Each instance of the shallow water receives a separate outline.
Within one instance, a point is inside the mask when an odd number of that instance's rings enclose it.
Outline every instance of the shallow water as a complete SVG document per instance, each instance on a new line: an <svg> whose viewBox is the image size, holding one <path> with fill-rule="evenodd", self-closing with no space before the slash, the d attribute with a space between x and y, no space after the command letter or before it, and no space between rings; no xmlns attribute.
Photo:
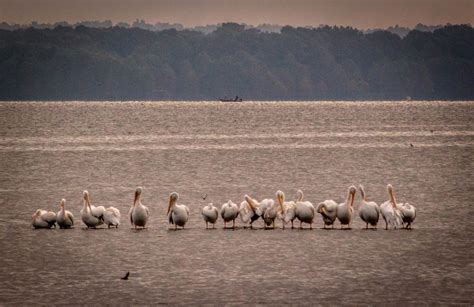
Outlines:
<svg viewBox="0 0 474 307"><path fill-rule="evenodd" d="M123 304L181 303L252 304L396 304L402 301L411 304L474 304L474 254L472 245L474 211L472 206L474 150L474 102L282 102L250 103L172 102L32 102L26 103L0 103L0 229L0 303ZM305 198L315 204L326 199L343 202L348 185L363 183L370 199L380 203L387 200L385 184L393 183L399 201L408 201L419 209L413 230L384 231L381 222L377 231L365 231L357 213L360 195L356 199L356 216L351 231L323 230L319 215L314 230L281 230L243 229L239 220L237 230L223 230L220 219L215 230L205 230L200 214L201 207L209 201L219 206L230 199L239 204L245 192L257 198L274 197L275 190L282 189L290 199L300 187L305 193ZM80 220L81 198L83 189L89 189L93 205L116 206L122 213L122 225L117 229L84 230ZM67 199L66 207L76 215L76 228L71 230L31 230L31 216L37 208L56 210L62 197ZM185 231L169 231L165 216L168 196L171 191L180 192L180 202L190 206L191 217ZM138 232L130 229L127 215L136 186L144 186L143 202L152 213L148 229ZM128 281L119 280L128 271L132 272ZM202 193L209 195L205 202L201 198Z"/></svg>

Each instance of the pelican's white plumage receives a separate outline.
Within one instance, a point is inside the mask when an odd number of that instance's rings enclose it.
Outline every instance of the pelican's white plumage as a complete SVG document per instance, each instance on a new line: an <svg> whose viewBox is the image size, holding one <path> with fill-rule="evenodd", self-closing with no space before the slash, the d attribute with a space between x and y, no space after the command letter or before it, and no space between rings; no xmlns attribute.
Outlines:
<svg viewBox="0 0 474 307"><path fill-rule="evenodd" d="M395 229L400 226L402 222L401 215L396 203L395 197L393 193L393 189L392 185L388 184L387 189L390 199L380 205L380 212L386 224L386 228L384 229L388 229L389 224L390 225Z"/></svg>
<svg viewBox="0 0 474 307"><path fill-rule="evenodd" d="M404 227L407 229L411 229L411 225L415 219L416 217L416 208L412 205L408 203L405 203L401 204L397 204L397 208L401 211L402 222L408 224Z"/></svg>
<svg viewBox="0 0 474 307"><path fill-rule="evenodd" d="M264 225L265 230L268 226L272 225L273 230L275 227L275 219L279 216L281 216L282 208L281 204L278 202L274 202L272 199L272 202L270 206L266 209L263 215Z"/></svg>
<svg viewBox="0 0 474 307"><path fill-rule="evenodd" d="M222 218L224 222L224 228L225 230L227 228L226 223L232 221L233 223L232 227L234 230L235 226L235 220L239 214L239 207L234 203L230 200L228 202L222 205L220 213Z"/></svg>
<svg viewBox="0 0 474 307"><path fill-rule="evenodd" d="M323 221L323 228L326 228L326 226L332 226L333 229L334 227L334 223L337 217L337 210L338 204L333 200L326 200L320 203L319 203L316 209L316 211L320 214L321 214Z"/></svg>
<svg viewBox="0 0 474 307"><path fill-rule="evenodd" d="M43 209L38 209L32 216L32 226L35 228L50 228L54 226L55 228L56 219L57 217L55 212L42 210Z"/></svg>
<svg viewBox="0 0 474 307"><path fill-rule="evenodd" d="M184 230L185 225L188 221L190 212L188 207L184 205L178 204L177 202L179 198L179 194L175 192L172 192L169 197L169 203L167 215L170 224L174 224L176 230L178 226L179 226L183 228Z"/></svg>
<svg viewBox="0 0 474 307"><path fill-rule="evenodd" d="M130 221L133 227L134 226L136 230L138 226L139 227L145 228L146 225L150 214L148 208L141 203L141 195L143 191L142 187L138 187L135 192L135 195L134 202L132 206L129 211Z"/></svg>
<svg viewBox="0 0 474 307"><path fill-rule="evenodd" d="M103 214L105 210L106 209L102 206L96 207L91 205L90 197L88 192L86 189L83 193L83 207L80 212L81 214L81 218L83 222L87 227L88 228L94 228L98 226L103 224Z"/></svg>
<svg viewBox="0 0 474 307"><path fill-rule="evenodd" d="M247 195L244 196L245 200L240 204L239 210L239 214L241 219L243 223L247 224L248 223L250 224L250 228L253 228L253 222L254 222L259 219L262 213L261 212L258 201L254 199Z"/></svg>
<svg viewBox="0 0 474 307"><path fill-rule="evenodd" d="M348 191L348 195L346 200L345 202L338 205L337 210L337 217L341 224L341 230L343 227L343 225L347 225L350 230L350 223L351 223L354 210L353 205L355 197L356 190L356 186L350 186Z"/></svg>
<svg viewBox="0 0 474 307"><path fill-rule="evenodd" d="M74 218L73 214L69 211L65 210L65 206L66 200L63 198L60 203L60 210L57 214L57 224L58 224L60 228L71 228L74 224Z"/></svg>
<svg viewBox="0 0 474 307"><path fill-rule="evenodd" d="M306 223L310 224L310 229L312 229L312 224L314 219L315 213L315 209L311 202L305 201L303 201L304 194L303 194L302 190L298 190L297 193L297 201L295 204L295 213L296 217L300 222L300 230L302 227L302 223Z"/></svg>
<svg viewBox="0 0 474 307"><path fill-rule="evenodd" d="M288 201L290 202L285 201L285 194L281 191L277 191L276 193L278 204L279 202L280 208L280 209L278 213L278 217L282 222L282 228L285 229L285 225L291 222L292 226L292 230L294 228L293 224L294 220L296 217L296 213L295 202L291 201Z"/></svg>
<svg viewBox="0 0 474 307"><path fill-rule="evenodd" d="M113 207L109 207L104 211L103 216L103 218L105 223L108 227L109 228L112 226L118 227L120 223L121 216L120 212L117 208Z"/></svg>
<svg viewBox="0 0 474 307"><path fill-rule="evenodd" d="M379 206L374 202L373 201L369 202L367 198L367 196L364 189L362 185L359 185L360 192L362 197L360 206L359 211L359 215L362 220L366 223L366 229L368 229L368 225L370 224L372 226L376 229L379 218L380 212Z"/></svg>
<svg viewBox="0 0 474 307"><path fill-rule="evenodd" d="M202 212L201 211L204 220L206 223L206 229L208 229L208 223L210 223L212 224L212 228L215 228L215 224L218 218L219 212L219 210L211 203L210 202L207 206L203 207Z"/></svg>

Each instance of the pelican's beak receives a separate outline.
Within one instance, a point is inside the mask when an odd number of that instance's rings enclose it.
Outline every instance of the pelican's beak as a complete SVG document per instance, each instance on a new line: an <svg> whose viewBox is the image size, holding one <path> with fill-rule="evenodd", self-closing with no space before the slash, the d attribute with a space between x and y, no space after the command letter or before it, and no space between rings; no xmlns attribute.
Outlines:
<svg viewBox="0 0 474 307"><path fill-rule="evenodd" d="M253 211L255 212L256 209L253 203L253 201L248 195L244 195L246 196L244 197L247 202L252 210Z"/></svg>
<svg viewBox="0 0 474 307"><path fill-rule="evenodd" d="M91 207L90 198L89 194L85 194L84 197L85 195L85 200L89 208Z"/></svg>
<svg viewBox="0 0 474 307"><path fill-rule="evenodd" d="M138 200L139 196L139 192L137 191L136 190L133 204L133 206L135 206Z"/></svg>
<svg viewBox="0 0 474 307"><path fill-rule="evenodd" d="M281 211L283 212L283 204L284 202L283 195L279 194L278 196L278 200L279 202Z"/></svg>
<svg viewBox="0 0 474 307"><path fill-rule="evenodd" d="M353 190L351 192L351 202L350 206L352 207L355 199L355 192L357 191Z"/></svg>
<svg viewBox="0 0 474 307"><path fill-rule="evenodd" d="M322 213L327 216L327 212L324 206L323 205L320 209L321 212L319 213L323 212Z"/></svg>
<svg viewBox="0 0 474 307"><path fill-rule="evenodd" d="M172 203L172 198L170 195L168 208L167 212L167 216L168 215L171 209Z"/></svg>

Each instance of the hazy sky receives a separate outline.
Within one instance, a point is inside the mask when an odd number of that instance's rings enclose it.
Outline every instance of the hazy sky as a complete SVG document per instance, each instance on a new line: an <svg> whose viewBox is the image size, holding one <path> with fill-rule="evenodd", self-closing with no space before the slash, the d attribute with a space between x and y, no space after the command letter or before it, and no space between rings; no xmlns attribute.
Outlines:
<svg viewBox="0 0 474 307"><path fill-rule="evenodd" d="M0 0L0 21L27 23L32 21L47 22L65 21L74 22L85 20L106 20L131 22L138 18L151 23L159 22L177 22L187 26L213 24L225 21L242 22L255 25L263 23L299 25L317 25L321 24L338 25L349 25L361 28L385 27L397 24L411 27L420 22L425 24L466 23L474 24L474 0Z"/></svg>

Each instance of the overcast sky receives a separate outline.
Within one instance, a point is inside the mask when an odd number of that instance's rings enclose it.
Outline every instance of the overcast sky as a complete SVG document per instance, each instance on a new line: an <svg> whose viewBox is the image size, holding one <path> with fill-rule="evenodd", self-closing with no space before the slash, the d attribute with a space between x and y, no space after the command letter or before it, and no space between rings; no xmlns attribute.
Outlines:
<svg viewBox="0 0 474 307"><path fill-rule="evenodd" d="M395 24L412 27L418 23L432 25L450 23L474 23L474 0L0 0L0 21L20 23L28 23L32 21L47 22L65 21L74 22L85 20L111 20L115 22L123 21L130 22L136 19L143 19L150 23L161 22L181 23L188 26L212 24L228 21L241 22L254 25L265 23L285 25L317 25L321 24L338 25L348 25L360 28L386 27Z"/></svg>

